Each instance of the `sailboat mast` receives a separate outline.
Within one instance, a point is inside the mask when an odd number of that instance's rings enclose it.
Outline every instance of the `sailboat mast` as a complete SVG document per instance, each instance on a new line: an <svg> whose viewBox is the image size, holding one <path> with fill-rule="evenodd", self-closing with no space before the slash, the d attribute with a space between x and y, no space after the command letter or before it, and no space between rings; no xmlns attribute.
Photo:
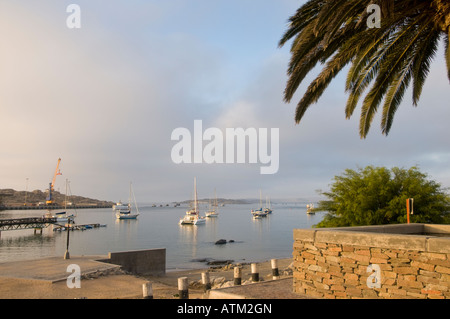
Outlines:
<svg viewBox="0 0 450 319"><path fill-rule="evenodd" d="M196 181L196 177L194 177L194 210L197 214L198 210L197 195Z"/></svg>
<svg viewBox="0 0 450 319"><path fill-rule="evenodd" d="M260 189L260 206L262 209L262 193Z"/></svg>

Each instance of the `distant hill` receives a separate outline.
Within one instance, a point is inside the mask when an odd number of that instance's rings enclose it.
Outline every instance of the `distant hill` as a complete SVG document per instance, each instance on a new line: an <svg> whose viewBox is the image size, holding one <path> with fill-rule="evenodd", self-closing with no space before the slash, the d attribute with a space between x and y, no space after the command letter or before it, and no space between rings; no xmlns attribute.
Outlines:
<svg viewBox="0 0 450 319"><path fill-rule="evenodd" d="M247 204L251 203L247 200L243 199L233 199L217 198L218 205L227 204ZM198 202L201 204L209 203L213 201L214 199L205 198L203 199L198 199ZM188 204L194 200L185 200L181 202L178 203L184 204Z"/></svg>
<svg viewBox="0 0 450 319"><path fill-rule="evenodd" d="M46 203L47 193L40 190L35 190L30 192L22 191L17 191L13 189L0 189L0 206L9 206L13 207L24 206L26 201L26 206L37 206L41 203ZM107 206L115 204L110 201L98 200L80 196L72 195L67 197L68 206L71 203L78 206ZM59 206L64 206L66 196L57 191L52 192L53 201Z"/></svg>

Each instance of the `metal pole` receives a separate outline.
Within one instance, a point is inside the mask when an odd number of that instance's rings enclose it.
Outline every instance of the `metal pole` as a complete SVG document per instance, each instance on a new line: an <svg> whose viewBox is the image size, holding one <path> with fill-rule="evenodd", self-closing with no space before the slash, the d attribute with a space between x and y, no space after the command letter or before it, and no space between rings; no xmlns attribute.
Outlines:
<svg viewBox="0 0 450 319"><path fill-rule="evenodd" d="M67 231L67 236L66 251L64 257L64 259L70 259L69 249L69 245L70 229L70 225L71 219L69 216L66 229Z"/></svg>

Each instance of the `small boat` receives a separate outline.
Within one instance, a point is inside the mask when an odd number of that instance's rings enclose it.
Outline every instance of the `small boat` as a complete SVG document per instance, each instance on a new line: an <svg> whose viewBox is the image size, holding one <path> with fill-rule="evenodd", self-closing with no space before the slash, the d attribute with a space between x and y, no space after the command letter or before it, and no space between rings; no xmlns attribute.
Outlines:
<svg viewBox="0 0 450 319"><path fill-rule="evenodd" d="M132 184L130 181L130 195L129 204L124 208L117 210L116 211L116 218L119 219L137 219L137 218L139 215L139 211L134 194L133 190L132 189ZM134 214L131 213L131 196L133 196L136 209L136 213Z"/></svg>
<svg viewBox="0 0 450 319"><path fill-rule="evenodd" d="M314 204L310 203L312 204L307 204L306 206L307 210L306 213L309 214L315 214L314 208Z"/></svg>
<svg viewBox="0 0 450 319"><path fill-rule="evenodd" d="M264 210L263 210L262 206L261 189L260 192L260 208L258 209L252 209L251 211L251 215L252 213L253 217L266 217L268 214L269 213Z"/></svg>
<svg viewBox="0 0 450 319"><path fill-rule="evenodd" d="M58 222L65 222L69 221L69 217L71 219L73 219L74 215L67 215L67 213L65 212L61 212L55 213L53 216L50 212L46 215L49 217L54 218L56 218L57 223Z"/></svg>
<svg viewBox="0 0 450 319"><path fill-rule="evenodd" d="M272 211L270 203L270 198L269 200L266 196L266 208L264 208L264 212L268 213L266 214L271 214L272 212Z"/></svg>
<svg viewBox="0 0 450 319"><path fill-rule="evenodd" d="M128 204L124 204L120 201L118 202L114 205L113 206L113 210L116 211L121 210L125 210L129 208L129 205Z"/></svg>
<svg viewBox="0 0 450 319"><path fill-rule="evenodd" d="M211 205L210 204L210 208L206 213L205 211L205 216L208 217L218 217L219 213L218 212L218 206L216 192L215 190L215 198L211 209Z"/></svg>
<svg viewBox="0 0 450 319"><path fill-rule="evenodd" d="M68 215L66 211L60 212L58 212L54 214L52 214L51 210L48 210L45 216L51 218L56 218L56 221L59 222L68 222L70 218L71 222L72 221L74 220L75 216L74 214ZM69 182L66 178L66 187L64 205L64 209L67 209L67 205L68 201L67 198L68 194Z"/></svg>
<svg viewBox="0 0 450 319"><path fill-rule="evenodd" d="M180 219L179 224L182 225L200 225L205 223L206 222L206 218L205 217L201 217L199 216L199 212L197 198L196 182L196 178L194 178L194 208L187 211L185 216Z"/></svg>

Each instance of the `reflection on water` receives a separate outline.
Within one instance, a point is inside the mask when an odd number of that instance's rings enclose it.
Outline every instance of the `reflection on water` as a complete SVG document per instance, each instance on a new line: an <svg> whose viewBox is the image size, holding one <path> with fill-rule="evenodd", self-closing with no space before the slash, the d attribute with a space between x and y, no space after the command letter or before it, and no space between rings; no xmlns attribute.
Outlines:
<svg viewBox="0 0 450 319"><path fill-rule="evenodd" d="M253 205L228 205L221 208L220 215L216 218L208 218L204 225L179 225L178 221L185 213L187 207L141 207L139 217L135 220L118 220L111 209L78 209L75 223L80 224L106 223L107 227L97 228L81 231L71 231L69 251L71 255L106 255L110 252L158 248L166 248L166 264L168 269L191 268L204 267L204 264L194 260L205 259L247 261L260 261L275 258L292 257L293 228L308 228L321 221L323 215L319 213L312 215L306 215L306 205L281 205L273 204L273 213L261 219L253 219L250 212ZM2 231L0 239L0 262L11 260L20 260L50 256L64 256L67 234L64 230L56 233L51 226L44 229L42 234L34 234L32 230ZM34 217L42 215L40 211L8 211L0 213L2 219L11 218ZM227 243L223 245L213 244L220 239L226 239Z"/></svg>

